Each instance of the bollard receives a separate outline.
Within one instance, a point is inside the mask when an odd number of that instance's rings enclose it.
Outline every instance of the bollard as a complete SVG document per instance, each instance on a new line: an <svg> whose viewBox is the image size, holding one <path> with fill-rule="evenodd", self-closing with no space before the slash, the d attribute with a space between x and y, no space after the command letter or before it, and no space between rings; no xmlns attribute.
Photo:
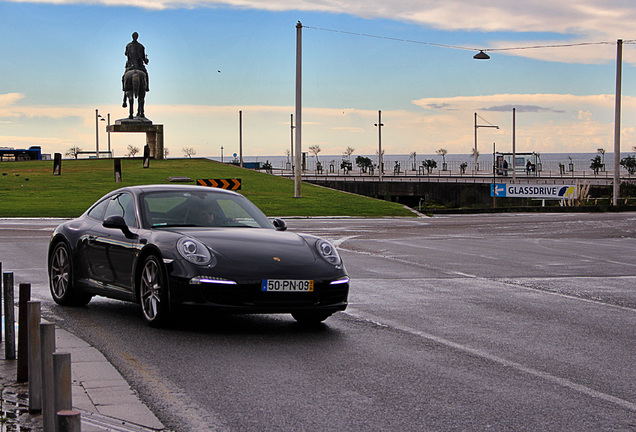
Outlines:
<svg viewBox="0 0 636 432"><path fill-rule="evenodd" d="M27 283L23 283L19 285L18 335L18 349L17 354L18 358L17 369L17 382L28 382L28 317L27 304L30 299L31 289L31 285Z"/></svg>
<svg viewBox="0 0 636 432"><path fill-rule="evenodd" d="M32 301L27 302L28 326L28 357L29 381L28 385L29 395L29 412L33 413L41 411L42 403L42 394L41 389L42 385L41 364L40 327L40 322L41 306L40 302Z"/></svg>
<svg viewBox="0 0 636 432"><path fill-rule="evenodd" d="M3 277L4 305L4 312L5 318L4 322L5 340L5 359L12 360L16 359L15 346L15 324L14 301L14 289L13 272L4 272Z"/></svg>
<svg viewBox="0 0 636 432"><path fill-rule="evenodd" d="M0 324L2 321L2 314L3 316L2 309L2 295L1 293L3 292L2 285L2 279L0 276ZM2 342L2 333L1 324L0 327L0 342ZM0 275L2 275L2 264L0 261Z"/></svg>
<svg viewBox="0 0 636 432"><path fill-rule="evenodd" d="M42 417L43 427L45 431L55 431L55 400L53 360L53 354L55 350L55 324L51 323L40 323L41 364L42 384Z"/></svg>
<svg viewBox="0 0 636 432"><path fill-rule="evenodd" d="M69 410L62 410L57 413L57 427L56 432L81 432L81 415L79 411Z"/></svg>
<svg viewBox="0 0 636 432"><path fill-rule="evenodd" d="M72 410L72 397L71 374L71 354L67 352L55 352L53 356L54 386L55 395L54 400L54 409L56 413L63 411Z"/></svg>

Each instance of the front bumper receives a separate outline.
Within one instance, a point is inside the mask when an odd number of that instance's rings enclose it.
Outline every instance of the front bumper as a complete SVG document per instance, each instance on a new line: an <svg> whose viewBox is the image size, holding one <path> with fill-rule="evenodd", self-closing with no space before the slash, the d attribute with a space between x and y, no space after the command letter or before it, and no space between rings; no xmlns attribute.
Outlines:
<svg viewBox="0 0 636 432"><path fill-rule="evenodd" d="M338 279L336 284L333 280L324 281L314 280L314 292L262 292L261 287L261 280L244 281L233 284L210 282L203 282L196 284L191 284L189 279L177 278L170 278L170 294L171 304L176 305L204 306L230 313L288 313L302 311L341 311L346 309L349 290L349 282L342 282L347 277Z"/></svg>

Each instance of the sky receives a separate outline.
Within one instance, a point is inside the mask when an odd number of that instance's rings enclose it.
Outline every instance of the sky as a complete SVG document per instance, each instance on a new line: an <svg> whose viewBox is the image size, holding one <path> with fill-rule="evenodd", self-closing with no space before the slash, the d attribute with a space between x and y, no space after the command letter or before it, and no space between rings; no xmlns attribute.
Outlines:
<svg viewBox="0 0 636 432"><path fill-rule="evenodd" d="M284 156L291 145L291 115L295 111L297 22L302 23L302 151L318 144L323 155L339 155L352 146L355 155L375 155L378 147L378 117L381 110L383 149L387 154L433 154L442 147L450 154L469 154L475 145L475 112L478 126L495 125L500 128L478 128L478 152L512 151L513 111L515 107L516 152L594 153L600 148L613 152L617 53L617 39L624 39L622 65L621 152L633 152L636 140L636 3L631 0L508 1L504 0L381 0L85 0L0 0L0 147L26 148L38 144L44 153L65 153L74 146L90 152L96 148L96 111L113 122L128 115L122 103L121 79L126 61L124 49L136 31L149 59L150 92L146 96L146 118L164 126L164 144L171 157L183 157L185 148L194 149L197 157L219 157L222 146L226 158L239 151L239 110L242 114L244 156ZM117 157L126 156L128 145L144 147L143 134L111 134L111 147ZM106 120L98 123L100 149L107 147ZM482 48L492 59L476 60L472 58Z"/></svg>

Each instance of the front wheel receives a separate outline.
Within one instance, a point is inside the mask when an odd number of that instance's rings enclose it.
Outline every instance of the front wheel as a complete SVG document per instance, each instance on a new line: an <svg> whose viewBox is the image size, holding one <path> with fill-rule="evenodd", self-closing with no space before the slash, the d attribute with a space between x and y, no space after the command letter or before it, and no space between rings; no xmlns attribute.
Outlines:
<svg viewBox="0 0 636 432"><path fill-rule="evenodd" d="M333 312L327 312L319 311L315 312L296 312L292 313L292 317L300 324L309 325L315 325L321 323L333 314Z"/></svg>
<svg viewBox="0 0 636 432"><path fill-rule="evenodd" d="M73 284L73 269L70 252L68 246L62 241L55 246L49 262L49 270L50 290L53 300L58 304L65 306L84 306L90 302L92 296L88 294L76 293Z"/></svg>
<svg viewBox="0 0 636 432"><path fill-rule="evenodd" d="M143 317L150 326L157 327L164 325L167 321L169 316L168 291L168 286L161 262L156 256L150 255L145 260L142 269L139 281L139 298Z"/></svg>

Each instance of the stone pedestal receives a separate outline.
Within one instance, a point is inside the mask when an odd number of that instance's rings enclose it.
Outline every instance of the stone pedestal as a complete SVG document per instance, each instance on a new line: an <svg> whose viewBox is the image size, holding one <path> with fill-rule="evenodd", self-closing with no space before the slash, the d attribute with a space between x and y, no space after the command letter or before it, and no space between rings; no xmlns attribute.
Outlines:
<svg viewBox="0 0 636 432"><path fill-rule="evenodd" d="M150 156L157 160L164 158L164 148L163 125L144 122L126 122L117 120L116 124L107 127L108 132L141 133L146 133L146 143L150 150Z"/></svg>

